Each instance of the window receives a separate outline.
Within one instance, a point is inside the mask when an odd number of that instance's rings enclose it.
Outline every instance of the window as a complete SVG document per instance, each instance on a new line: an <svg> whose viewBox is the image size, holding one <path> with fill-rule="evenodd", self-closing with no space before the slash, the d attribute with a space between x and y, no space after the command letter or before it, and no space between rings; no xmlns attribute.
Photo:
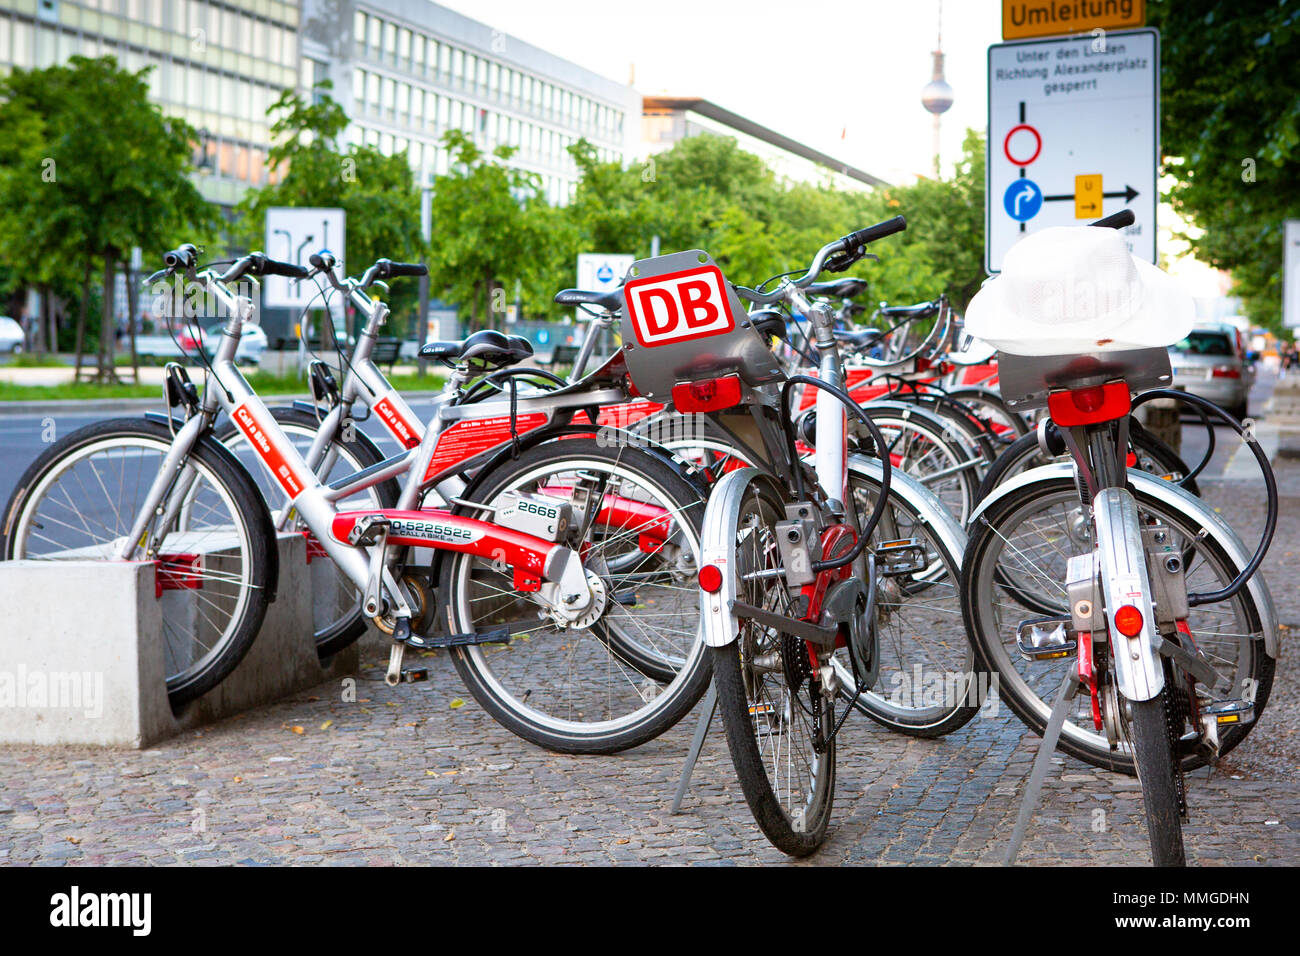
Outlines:
<svg viewBox="0 0 1300 956"><path fill-rule="evenodd" d="M377 112L380 107L380 82L381 78L376 74L369 72L366 76L367 89L366 98L368 108L373 112Z"/></svg>
<svg viewBox="0 0 1300 956"><path fill-rule="evenodd" d="M397 95L396 108L399 119L405 120L410 113L411 87L405 83L400 83L397 88Z"/></svg>
<svg viewBox="0 0 1300 956"><path fill-rule="evenodd" d="M399 31L397 45L397 55L399 63L404 69L410 69L411 45L411 31L402 27Z"/></svg>
<svg viewBox="0 0 1300 956"><path fill-rule="evenodd" d="M395 60L396 42L396 26L388 21L383 24L383 55L385 60L391 63Z"/></svg>
<svg viewBox="0 0 1300 956"><path fill-rule="evenodd" d="M438 56L437 59L438 70L444 75L450 73L451 63L451 52L449 47L444 44L436 44Z"/></svg>
<svg viewBox="0 0 1300 956"><path fill-rule="evenodd" d="M456 48L452 53L451 60L451 75L454 80L462 80L464 76L464 52Z"/></svg>
<svg viewBox="0 0 1300 956"><path fill-rule="evenodd" d="M368 22L368 28L367 41L369 56L378 60L380 54L381 36L383 22L376 17L370 16Z"/></svg>
<svg viewBox="0 0 1300 956"><path fill-rule="evenodd" d="M418 75L424 75L426 70L426 52L427 46L426 39L423 35L417 34L413 37L412 52L412 70Z"/></svg>
<svg viewBox="0 0 1300 956"><path fill-rule="evenodd" d="M391 116L395 103L395 81L390 78L384 78L382 90L382 106L385 114Z"/></svg>
<svg viewBox="0 0 1300 956"><path fill-rule="evenodd" d="M354 36L356 44L356 55L360 57L365 55L365 48L366 40L368 15L361 11L356 11L354 18Z"/></svg>
<svg viewBox="0 0 1300 956"><path fill-rule="evenodd" d="M424 123L424 104L425 94L423 90L416 88L412 90L410 108L410 124L417 128L421 128Z"/></svg>
<svg viewBox="0 0 1300 956"><path fill-rule="evenodd" d="M353 97L358 106L364 106L366 97L365 83L367 74L365 70L353 70Z"/></svg>
<svg viewBox="0 0 1300 956"><path fill-rule="evenodd" d="M476 73L478 61L477 57L471 54L466 54L465 79L472 85L476 80Z"/></svg>

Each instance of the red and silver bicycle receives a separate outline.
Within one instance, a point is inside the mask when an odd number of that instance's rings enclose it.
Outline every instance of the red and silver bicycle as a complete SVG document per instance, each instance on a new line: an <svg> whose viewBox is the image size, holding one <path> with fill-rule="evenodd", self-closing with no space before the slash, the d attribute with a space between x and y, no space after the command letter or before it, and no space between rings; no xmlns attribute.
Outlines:
<svg viewBox="0 0 1300 956"><path fill-rule="evenodd" d="M196 249L186 245L166 256L164 306L175 311L208 294L229 317L201 396L179 366L168 367L167 401L184 414L98 422L53 445L27 470L6 510L3 545L6 558L131 560L153 562L162 616L168 686L174 705L192 699L218 683L247 652L275 589L276 555L271 517L252 480L211 433L217 415L226 411L288 503L283 512L310 534L309 560L328 558L359 595L360 612L394 637L389 679L400 680L405 649L447 648L472 693L503 725L536 743L567 752L613 752L651 739L686 713L708 686L708 662L699 638L698 563L702 494L669 459L640 443L595 439L592 426L570 424L575 411L627 401L625 371L613 360L581 382L552 392L442 403L422 435L396 456L324 482L233 364L242 326L256 314L252 300L228 288L240 278L272 274L306 279L307 270L253 253L221 273L196 270ZM510 340L482 336L434 347L465 375L502 369L524 356ZM399 476L405 476L396 507L348 507L346 503ZM379 261L375 276L418 275L422 267ZM423 508L424 498L435 491L447 508Z"/></svg>

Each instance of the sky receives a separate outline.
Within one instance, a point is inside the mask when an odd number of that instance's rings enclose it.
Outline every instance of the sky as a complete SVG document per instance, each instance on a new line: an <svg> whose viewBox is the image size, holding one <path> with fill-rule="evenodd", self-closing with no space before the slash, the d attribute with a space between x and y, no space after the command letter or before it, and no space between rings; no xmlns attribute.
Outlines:
<svg viewBox="0 0 1300 956"><path fill-rule="evenodd" d="M893 183L907 184L931 170L932 119L920 104L920 90L930 79L940 0L799 0L753 0L744 4L704 0L654 0L638 4L601 0L437 0L443 5L612 79L626 83L635 64L635 87L643 93L702 97ZM986 126L986 49L1001 40L1000 0L948 0L943 5L943 42L948 80L956 99L944 117L940 153L947 174L968 126L981 130Z"/></svg>

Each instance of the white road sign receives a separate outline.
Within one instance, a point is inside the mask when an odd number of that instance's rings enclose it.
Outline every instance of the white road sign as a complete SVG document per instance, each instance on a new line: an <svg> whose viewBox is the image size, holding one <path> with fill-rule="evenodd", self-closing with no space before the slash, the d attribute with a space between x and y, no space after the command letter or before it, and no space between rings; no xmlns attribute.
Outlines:
<svg viewBox="0 0 1300 956"><path fill-rule="evenodd" d="M1285 246L1283 266L1283 316L1284 326L1290 328L1300 328L1300 220L1286 220L1285 225L1284 242Z"/></svg>
<svg viewBox="0 0 1300 956"><path fill-rule="evenodd" d="M635 260L634 255L582 253L578 255L577 270L577 288L586 291L608 291L618 287Z"/></svg>
<svg viewBox="0 0 1300 956"><path fill-rule="evenodd" d="M310 268L308 258L312 253L327 249L333 253L341 268L345 261L345 211L339 208L287 207L272 207L267 210L265 253L272 258ZM314 307L324 308L323 298L317 298L319 290L314 281L294 280L276 276L263 278L263 307L301 309L311 302Z"/></svg>
<svg viewBox="0 0 1300 956"><path fill-rule="evenodd" d="M1123 230L1132 254L1155 263L1159 103L1159 38L1156 30L1143 29L993 45L988 50L988 136L987 140L985 266L990 273L999 271L1005 252L1025 235L1050 226L1081 225L1129 207L1135 214L1136 224Z"/></svg>

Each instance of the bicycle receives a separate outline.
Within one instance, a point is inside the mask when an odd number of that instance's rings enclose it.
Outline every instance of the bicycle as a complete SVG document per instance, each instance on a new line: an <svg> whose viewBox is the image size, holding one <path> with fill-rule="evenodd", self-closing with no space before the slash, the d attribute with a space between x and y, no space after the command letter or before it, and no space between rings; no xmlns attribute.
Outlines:
<svg viewBox="0 0 1300 956"><path fill-rule="evenodd" d="M1118 234L1104 229L1047 230L1024 239L1008 256L1002 275L978 294L967 314L968 329L1000 348L1000 384L1007 401L1018 410L1046 407L1071 460L1023 472L998 487L973 516L961 579L963 620L983 666L998 675L1001 696L1032 731L1045 735L1059 732L1061 749L1096 766L1136 773L1141 783L1154 864L1181 865L1185 860L1181 821L1188 813L1184 771L1222 756L1244 738L1268 700L1276 651L1276 623L1267 587L1257 574L1276 521L1276 488L1265 455L1249 444L1264 472L1271 513L1254 556L1204 503L1175 484L1126 467L1131 410L1144 401L1173 396L1168 355L1160 339L1176 340L1179 323L1190 323L1192 306L1157 269L1135 263ZM1005 298L1041 302L1029 290L1087 283L1092 302L1107 303L1120 318L1099 309L1058 328L1059 315L1033 313L1020 320ZM1137 287L1160 309L1149 316L1134 304ZM1118 227L1133 221L1129 212L1095 223Z"/></svg>
<svg viewBox="0 0 1300 956"><path fill-rule="evenodd" d="M590 427L568 425L573 410L626 400L625 373L613 362L569 390L507 401L445 402L415 447L327 485L314 473L232 363L242 326L254 313L252 300L226 287L249 274L310 278L307 270L252 253L221 273L197 270L195 248L185 245L165 256L166 267L151 279L184 276L212 295L229 317L202 398L179 365L168 368L168 404L183 407L185 419L100 422L47 450L29 471L44 477L21 483L7 510L6 556L26 557L52 484L85 437L139 444L141 428L163 461L140 487L132 486L129 505L110 507L128 533L111 532L98 552L103 559L155 561L160 591L184 588L190 598L205 600L208 579L172 570L178 519L195 509L197 483L208 460L225 464L240 496L223 519L264 534L232 545L242 562L263 574L238 579L241 603L226 616L201 682L167 680L175 706L215 685L247 652L275 579L262 568L275 554L267 505L210 432L218 412L229 413L319 549L361 594L363 613L394 638L387 679L400 681L405 648L447 648L473 695L504 725L532 742L567 752L613 752L651 739L686 713L708 686L708 660L699 641L696 589L685 585L697 566L701 493L668 460L645 448L600 445ZM509 341L472 337L464 343L435 343L428 351L460 365L451 378L463 384L472 370L494 372L523 357ZM340 510L336 503L405 474L396 508ZM366 277L418 275L424 267L379 260ZM198 639L182 615L168 617L178 648ZM430 489L452 504L449 510L419 508ZM161 312L177 306L182 290L168 285ZM190 563L205 568L215 552L209 547ZM434 611L435 581L446 607ZM325 446L332 432L323 430L316 440Z"/></svg>

